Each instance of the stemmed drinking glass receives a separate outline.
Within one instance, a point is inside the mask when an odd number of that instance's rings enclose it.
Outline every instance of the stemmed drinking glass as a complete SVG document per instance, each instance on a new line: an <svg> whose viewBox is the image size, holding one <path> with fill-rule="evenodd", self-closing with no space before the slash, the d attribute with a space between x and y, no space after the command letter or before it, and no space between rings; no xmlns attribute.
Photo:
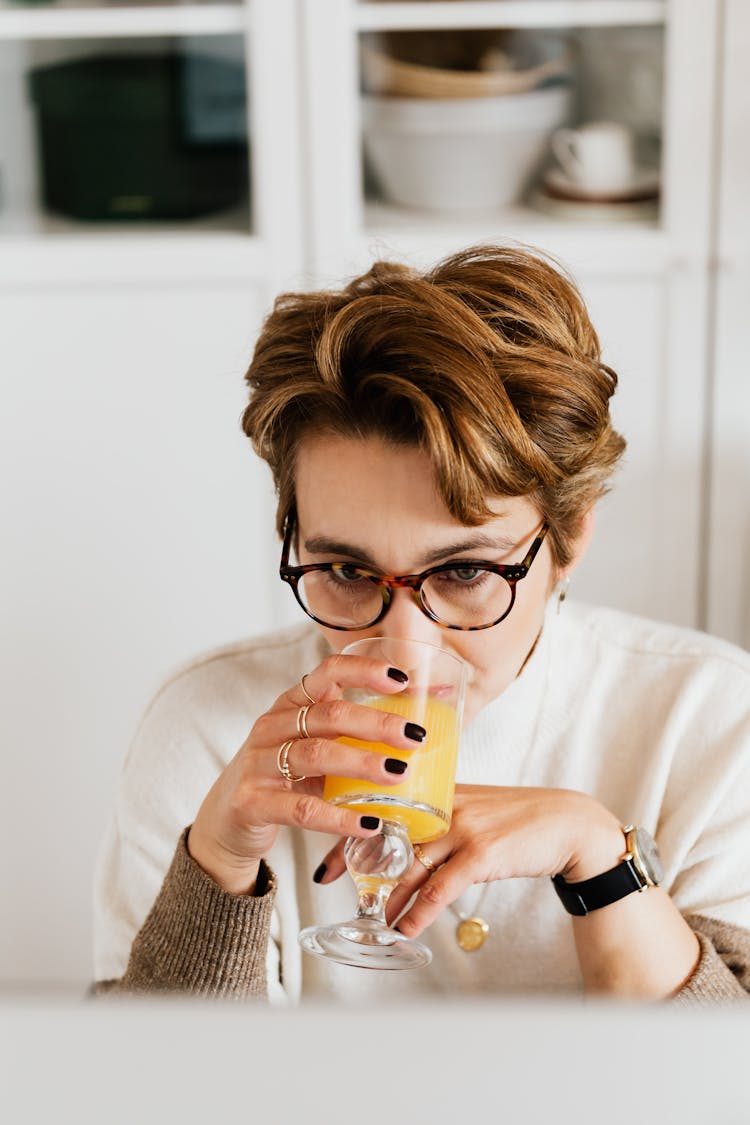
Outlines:
<svg viewBox="0 0 750 1125"><path fill-rule="evenodd" d="M426 729L426 740L409 754L406 779L395 785L380 785L368 781L338 777L327 777L323 797L333 803L381 817L381 833L366 839L350 837L345 846L345 863L357 887L358 901L356 916L344 922L308 927L298 935L303 950L352 966L387 969L407 969L430 963L431 951L422 943L409 939L386 924L385 911L389 895L414 861L413 844L436 839L448 832L452 812L457 757L468 667L461 659L432 644L392 638L369 638L350 643L342 652L381 660L408 673L408 682L403 692L393 695L379 695L365 689L346 690L345 697L365 706L398 714ZM391 746L342 737L347 744L388 756L394 754Z"/></svg>

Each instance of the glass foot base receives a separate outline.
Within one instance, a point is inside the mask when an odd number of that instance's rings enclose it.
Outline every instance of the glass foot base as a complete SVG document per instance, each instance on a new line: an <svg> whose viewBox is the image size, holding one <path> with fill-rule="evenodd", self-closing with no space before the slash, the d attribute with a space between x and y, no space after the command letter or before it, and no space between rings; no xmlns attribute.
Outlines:
<svg viewBox="0 0 750 1125"><path fill-rule="evenodd" d="M398 933L394 930L370 919L362 918L326 926L308 927L299 933L299 943L305 951L349 966L374 969L397 970L427 966L432 961L432 953L427 947Z"/></svg>

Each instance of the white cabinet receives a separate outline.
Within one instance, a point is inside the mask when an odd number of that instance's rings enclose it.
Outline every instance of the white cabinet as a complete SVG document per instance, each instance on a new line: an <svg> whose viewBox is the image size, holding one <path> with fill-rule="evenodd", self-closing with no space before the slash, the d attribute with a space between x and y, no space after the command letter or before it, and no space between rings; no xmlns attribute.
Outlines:
<svg viewBox="0 0 750 1125"><path fill-rule="evenodd" d="M10 890L9 924L0 931L0 980L87 980L89 973L89 892L93 859L128 738L148 694L170 667L195 651L299 617L275 572L278 548L273 531L273 499L265 467L255 463L239 428L245 368L261 318L281 288L335 283L383 255L423 264L473 242L509 238L539 246L568 266L588 299L608 360L622 377L613 411L630 447L614 492L602 503L596 544L576 579L575 593L664 619L702 626L750 644L749 381L740 366L749 277L746 63L750 20L742 0L449 0L398 3L349 0L249 0L244 4L0 4L0 373L3 389L3 494L2 674L9 702L3 707L2 884ZM359 37L381 31L456 31L467 28L551 29L589 45L588 65L579 70L574 113L633 114L636 126L659 110L662 194L658 210L630 223L563 221L522 201L484 214L442 216L394 206L363 189ZM251 194L246 206L198 221L127 225L85 223L49 214L40 204L37 147L25 76L36 62L104 49L144 50L230 40L246 61ZM624 47L640 42L659 55L658 71L634 77L645 98L619 106L608 81L611 44L623 49L611 65L634 75Z"/></svg>
<svg viewBox="0 0 750 1125"><path fill-rule="evenodd" d="M670 4L640 0L396 3L303 0L309 167L309 219L312 271L323 284L364 267L378 255L423 264L473 242L512 239L537 246L558 258L574 275L590 304L608 361L621 375L614 412L630 449L614 490L601 506L598 537L574 582L576 594L658 618L695 626L701 622L704 529L703 486L709 316L714 125L715 50L720 5L711 2ZM359 57L364 35L393 31L456 34L458 29L482 29L489 37L496 28L556 30L563 39L572 37L578 50L574 76L574 120L587 120L608 112L644 131L644 115L661 133L661 202L657 212L636 222L589 221L584 208L574 222L548 216L524 200L488 213L418 211L389 203L373 194L363 173ZM655 62L650 73L634 73L633 42ZM631 81L631 97L618 99L613 79ZM634 94L651 84L643 98L640 118Z"/></svg>
<svg viewBox="0 0 750 1125"><path fill-rule="evenodd" d="M716 167L716 243L712 260L713 291L710 312L713 329L709 371L710 389L708 472L709 520L707 529L708 571L706 621L709 630L750 648L750 372L748 368L747 325L750 302L750 87L747 76L747 62L750 55L750 10L744 0L727 0L722 47L723 67L719 95L722 111L715 139Z"/></svg>

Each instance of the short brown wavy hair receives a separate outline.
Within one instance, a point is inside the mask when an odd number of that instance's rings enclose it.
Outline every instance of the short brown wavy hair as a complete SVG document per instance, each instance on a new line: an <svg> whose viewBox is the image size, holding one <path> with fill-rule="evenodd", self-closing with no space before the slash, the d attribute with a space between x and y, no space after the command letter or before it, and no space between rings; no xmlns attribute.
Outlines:
<svg viewBox="0 0 750 1125"><path fill-rule="evenodd" d="M617 386L616 372L601 362L599 342L579 292L561 269L538 251L509 246L478 246L452 255L425 273L383 260L339 290L280 295L264 323L246 377L251 393L242 420L243 430L272 471L278 496L277 524L279 532L294 502L296 452L302 437L327 433L357 438L376 435L394 444L420 447L430 456L441 496L452 515L468 527L492 518L487 499L505 496L529 497L549 525L553 560L560 568L568 564L585 513L602 494L626 443L610 424L609 401Z"/></svg>

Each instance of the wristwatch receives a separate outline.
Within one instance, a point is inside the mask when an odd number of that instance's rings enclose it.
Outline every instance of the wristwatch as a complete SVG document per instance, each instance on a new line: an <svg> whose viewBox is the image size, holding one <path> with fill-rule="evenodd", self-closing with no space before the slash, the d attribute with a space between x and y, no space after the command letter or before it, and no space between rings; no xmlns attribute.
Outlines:
<svg viewBox="0 0 750 1125"><path fill-rule="evenodd" d="M628 825L623 828L627 850L620 863L611 869L597 876L569 884L558 874L552 878L555 889L566 910L573 915L582 916L613 903L635 891L644 891L649 887L658 886L663 878L663 872L656 843L652 837L644 828Z"/></svg>

